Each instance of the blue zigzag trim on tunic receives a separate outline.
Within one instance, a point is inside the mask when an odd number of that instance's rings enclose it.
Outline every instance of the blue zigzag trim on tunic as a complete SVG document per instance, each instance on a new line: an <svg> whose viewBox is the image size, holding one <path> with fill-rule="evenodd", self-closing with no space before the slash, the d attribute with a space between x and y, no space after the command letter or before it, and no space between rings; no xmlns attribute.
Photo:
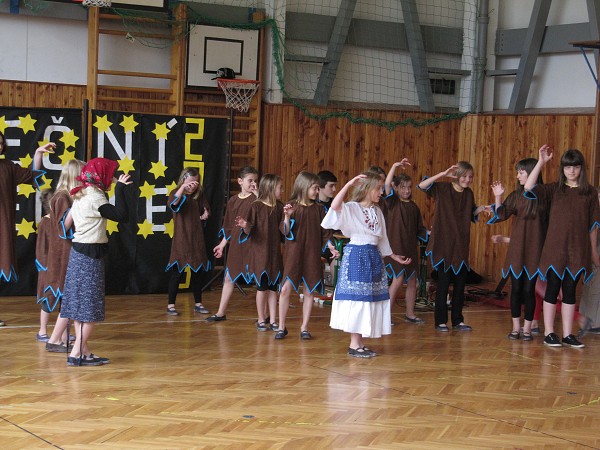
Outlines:
<svg viewBox="0 0 600 450"><path fill-rule="evenodd" d="M62 232L60 233L58 237L62 239L66 239L71 240L75 237L74 236L73 228L66 229L65 225L65 221L68 214L70 210L70 209L71 208L67 209L65 213L59 222L59 225Z"/></svg>
<svg viewBox="0 0 600 450"><path fill-rule="evenodd" d="M169 205L169 207L173 212L178 213L183 205L187 199L187 197L185 194L181 197L181 201L176 205L173 204L180 198L175 195L173 200Z"/></svg>
<svg viewBox="0 0 600 450"><path fill-rule="evenodd" d="M502 278L505 278L511 275L515 278L518 279L525 273L529 280L531 280L536 276L537 276L542 279L544 279L543 275L540 270L539 268L532 274L530 274L529 269L528 271L526 267L523 267L519 273L517 274L512 266L513 265L510 265L508 271L503 270L502 268Z"/></svg>
<svg viewBox="0 0 600 450"><path fill-rule="evenodd" d="M307 288L309 293L311 293L315 292L317 288L320 288L318 292L316 292L322 294L324 291L324 286L322 281L319 281L314 287L310 288L307 283L304 277L302 277L301 281L306 288ZM282 280L280 284L280 291L286 281L290 281L290 283L296 292L299 292L299 286L296 286L293 282L289 277L284 277L286 278Z"/></svg>
<svg viewBox="0 0 600 450"><path fill-rule="evenodd" d="M53 305L50 305L50 301L48 297L42 297L37 299L37 304L46 303L47 308L49 312L53 312L61 299L62 299L63 294L59 287L56 291L50 285L45 288L44 293L50 291L53 295L55 299Z"/></svg>
<svg viewBox="0 0 600 450"><path fill-rule="evenodd" d="M18 282L18 276L15 270L13 265L11 265L9 273L5 273L3 269L0 270L0 281L4 280L7 283L14 282Z"/></svg>
<svg viewBox="0 0 600 450"><path fill-rule="evenodd" d="M249 274L251 273L248 274L249 278L249 282L254 282L258 286L263 275L267 275L268 284L273 285L278 284L279 280L281 276L281 272L278 272L276 277L275 280L271 280L266 270L265 270L257 277L255 273Z"/></svg>
<svg viewBox="0 0 600 450"><path fill-rule="evenodd" d="M193 268L190 264L186 264L182 267L180 267L179 263L180 262L176 261L174 263L168 264L165 270L165 271L169 271L173 266L177 266L177 268L180 273L184 271L186 267L189 267L192 271L197 272L201 269L202 269L207 272L212 269L212 264L210 260L206 265L204 264L200 264L197 268Z"/></svg>
<svg viewBox="0 0 600 450"><path fill-rule="evenodd" d="M415 269L410 275L406 276L407 272L405 267L397 273L395 272L391 263L387 263L385 267L386 273L388 278L391 279L398 278L402 276L406 277L405 278L404 281L407 281L416 276L417 272Z"/></svg>
<svg viewBox="0 0 600 450"><path fill-rule="evenodd" d="M225 278L229 278L230 282L236 283L240 278L241 277L246 283L250 284L251 281L248 273L245 273L241 272L234 277L232 277L230 271L228 267L226 267L225 270Z"/></svg>
<svg viewBox="0 0 600 450"><path fill-rule="evenodd" d="M489 225L491 225L495 223L499 220L500 220L499 216L497 214L497 209L495 204L492 204L491 206L493 215L486 223Z"/></svg>
<svg viewBox="0 0 600 450"><path fill-rule="evenodd" d="M286 226L284 222L283 228L284 226L284 235L287 240L295 240L294 234L293 234L292 230L295 223L295 219L290 219L290 229L288 230L286 230Z"/></svg>
<svg viewBox="0 0 600 450"><path fill-rule="evenodd" d="M564 270L562 274L559 274L554 267L550 265L547 270L545 275L547 275L542 279L546 280L548 272L552 270L562 281L567 273L574 280L583 273L583 280L586 285L593 276L594 274L593 270L588 276L586 267L582 267L574 275L568 267Z"/></svg>
<svg viewBox="0 0 600 450"><path fill-rule="evenodd" d="M44 265L40 263L38 259L35 260L35 265L38 272L45 271L49 270L47 269L49 268L42 266Z"/></svg>
<svg viewBox="0 0 600 450"><path fill-rule="evenodd" d="M443 265L443 267L445 267L445 263L444 265L445 260L444 258L439 261L436 263L434 263L432 252L433 251L427 251L425 255L430 257L431 265L435 270L439 270L438 266ZM452 270L456 276L459 272L460 272L463 267L463 266L467 268L467 270L471 270L468 264L464 261L463 260L458 268L459 269L455 269L453 265L443 271L446 272Z"/></svg>

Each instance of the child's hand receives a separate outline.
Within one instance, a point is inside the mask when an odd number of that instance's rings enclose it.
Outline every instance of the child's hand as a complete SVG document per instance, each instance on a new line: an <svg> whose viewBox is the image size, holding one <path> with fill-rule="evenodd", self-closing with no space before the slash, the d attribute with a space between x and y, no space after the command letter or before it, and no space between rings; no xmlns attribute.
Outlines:
<svg viewBox="0 0 600 450"><path fill-rule="evenodd" d="M543 163L545 164L551 160L553 155L553 150L549 145L545 144L539 149L539 160Z"/></svg>
<svg viewBox="0 0 600 450"><path fill-rule="evenodd" d="M491 185L492 190L495 196L502 196L505 191L505 190L501 182L499 181L494 181Z"/></svg>
<svg viewBox="0 0 600 450"><path fill-rule="evenodd" d="M293 211L293 206L290 204L286 204L285 206L284 204L283 211L285 216L289 217L292 215Z"/></svg>
<svg viewBox="0 0 600 450"><path fill-rule="evenodd" d="M339 251L334 247L334 248L330 248L330 253L331 253L333 258L335 259L339 259L340 255Z"/></svg>
<svg viewBox="0 0 600 450"><path fill-rule="evenodd" d="M199 185L199 182L194 180L189 179L185 181L184 181L183 185L182 185L187 192L195 192Z"/></svg>
<svg viewBox="0 0 600 450"><path fill-rule="evenodd" d="M128 174L121 174L118 179L117 182L122 183L126 185L129 185L133 183L134 182L130 180L131 176Z"/></svg>
<svg viewBox="0 0 600 450"><path fill-rule="evenodd" d="M213 253L216 258L221 258L223 255L223 246L220 244L213 248Z"/></svg>
<svg viewBox="0 0 600 450"><path fill-rule="evenodd" d="M56 144L52 142L50 142L46 144L37 148L36 151L36 152L47 153L54 153L54 149L56 148Z"/></svg>
<svg viewBox="0 0 600 450"><path fill-rule="evenodd" d="M444 176L452 178L457 178L457 177L455 173L458 168L458 165L452 165L452 166L447 169L447 170L443 172L444 174Z"/></svg>
<svg viewBox="0 0 600 450"><path fill-rule="evenodd" d="M406 265L411 263L412 259L399 255L392 254L390 257L399 263L403 265Z"/></svg>
<svg viewBox="0 0 600 450"><path fill-rule="evenodd" d="M408 159L408 158L404 157L400 162L395 162L393 165L394 168L401 167L399 168L405 169L405 166L411 166L411 164Z"/></svg>
<svg viewBox="0 0 600 450"><path fill-rule="evenodd" d="M200 220L203 221L207 220L209 216L209 213L207 209L205 208L203 213L200 217Z"/></svg>
<svg viewBox="0 0 600 450"><path fill-rule="evenodd" d="M235 219L235 225L239 227L244 229L247 225L247 221L243 218L239 216L238 215Z"/></svg>

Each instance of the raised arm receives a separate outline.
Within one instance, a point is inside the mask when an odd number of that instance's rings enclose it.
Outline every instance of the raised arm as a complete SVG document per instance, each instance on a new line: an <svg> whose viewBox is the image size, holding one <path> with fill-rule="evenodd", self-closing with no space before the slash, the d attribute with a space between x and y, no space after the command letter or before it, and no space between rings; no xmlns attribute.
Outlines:
<svg viewBox="0 0 600 450"><path fill-rule="evenodd" d="M438 180L444 177L457 178L454 174L458 167L457 165L453 165L446 170L437 174L422 181L418 184L418 188L422 190L426 190L434 183Z"/></svg>
<svg viewBox="0 0 600 450"><path fill-rule="evenodd" d="M44 153L54 153L54 149L57 145L52 142L46 144L37 148L34 155L32 167L33 170L40 170Z"/></svg>
<svg viewBox="0 0 600 450"><path fill-rule="evenodd" d="M392 181L395 175L396 168L401 167L399 168L404 168L405 165L411 165L408 158L404 158L399 162L395 162L391 167L388 173L386 178L384 187L386 195L389 195L392 189Z"/></svg>
<svg viewBox="0 0 600 450"><path fill-rule="evenodd" d="M504 187L500 181L494 181L491 186L495 199L495 205L496 209L500 208L502 205L502 195L503 195L505 191Z"/></svg>
<svg viewBox="0 0 600 450"><path fill-rule="evenodd" d="M332 209L338 213L342 210L344 199L350 188L355 184L359 182L359 180L366 178L366 175L360 174L355 177L346 183L340 191L336 195L333 200L331 205L331 209Z"/></svg>
<svg viewBox="0 0 600 450"><path fill-rule="evenodd" d="M542 169L545 164L552 159L553 153L553 149L546 144L539 148L539 158L537 163L529 174L526 182L524 186L525 191L531 191L535 186Z"/></svg>

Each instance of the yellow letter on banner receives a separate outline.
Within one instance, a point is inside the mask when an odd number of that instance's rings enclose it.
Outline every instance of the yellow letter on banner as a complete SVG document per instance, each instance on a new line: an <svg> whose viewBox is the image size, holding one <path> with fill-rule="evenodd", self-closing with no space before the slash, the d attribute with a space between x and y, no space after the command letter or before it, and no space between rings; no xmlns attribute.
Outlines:
<svg viewBox="0 0 600 450"><path fill-rule="evenodd" d="M185 133L185 156L184 167L196 167L199 171L202 179L204 179L204 165L201 154L193 154L191 150L192 148L192 140L200 140L204 139L204 133L205 119L201 118L186 118L186 122L188 126L192 124L197 124L198 128L197 133Z"/></svg>

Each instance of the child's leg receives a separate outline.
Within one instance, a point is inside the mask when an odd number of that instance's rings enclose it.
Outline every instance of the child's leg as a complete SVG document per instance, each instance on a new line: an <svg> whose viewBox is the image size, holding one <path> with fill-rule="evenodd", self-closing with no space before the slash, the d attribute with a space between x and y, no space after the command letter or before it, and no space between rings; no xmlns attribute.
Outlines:
<svg viewBox="0 0 600 450"><path fill-rule="evenodd" d="M450 281L450 271L444 272L442 267L442 270L438 270L438 279L435 300L435 309L434 313L435 317L435 326L442 325L446 325L448 320L447 303L447 298Z"/></svg>
<svg viewBox="0 0 600 450"><path fill-rule="evenodd" d="M407 286L405 296L406 307L405 308L405 313L406 317L412 319L416 318L415 311L415 305L417 296L417 292L418 280L416 275L407 281Z"/></svg>
<svg viewBox="0 0 600 450"><path fill-rule="evenodd" d="M257 289L256 298L256 303L258 319L258 323L260 324L265 322L265 308L267 301L268 296L270 291L266 291L262 290L258 291Z"/></svg>
<svg viewBox="0 0 600 450"><path fill-rule="evenodd" d="M301 327L301 331L308 331L308 323L310 319L314 301L314 297L313 293L309 293L307 288L305 289L303 307L303 317Z"/></svg>
<svg viewBox="0 0 600 450"><path fill-rule="evenodd" d="M521 327L520 322L522 306L523 288L524 290L523 279L524 275L518 278L511 274L511 294L510 301L512 324L512 330L511 335L516 333L518 339Z"/></svg>
<svg viewBox="0 0 600 450"><path fill-rule="evenodd" d="M206 272L200 268L197 272L191 272L191 278L190 283L192 290L194 298L195 306L194 311L206 314L208 313L208 310L203 306L202 301L202 296L203 294L202 289L204 286Z"/></svg>
<svg viewBox="0 0 600 450"><path fill-rule="evenodd" d="M524 317L523 332L526 334L530 334L531 332L533 320L535 316L536 300L536 282L537 276L532 279L524 279L523 293L524 305Z"/></svg>
<svg viewBox="0 0 600 450"><path fill-rule="evenodd" d="M349 348L356 349L362 348L363 346L363 342L362 335L358 333L350 333L350 337L351 337Z"/></svg>
<svg viewBox="0 0 600 450"><path fill-rule="evenodd" d="M235 286L228 274L225 274L222 290L220 302L218 312L215 314L220 317L225 316L228 305Z"/></svg>
<svg viewBox="0 0 600 450"><path fill-rule="evenodd" d="M270 319L270 323L272 324L276 324L277 322L277 299L278 299L276 291L270 291L272 290L268 291L268 306Z"/></svg>
<svg viewBox="0 0 600 450"><path fill-rule="evenodd" d="M289 307L289 300L291 293L293 289L290 281L287 279L281 289L279 299L279 330L285 330L286 324L286 319ZM305 298L304 303L308 302L307 301L305 296Z"/></svg>
<svg viewBox="0 0 600 450"><path fill-rule="evenodd" d="M86 322L74 321L74 326L76 334L76 339L74 343L70 356L73 357L78 357L82 355L88 356L91 352L88 345L88 340L93 330L95 323L91 322Z"/></svg>
<svg viewBox="0 0 600 450"><path fill-rule="evenodd" d="M391 285L389 287L389 291L391 306L394 304L397 297L398 292L402 284L404 279L402 275L401 277L393 278L392 281Z"/></svg>
<svg viewBox="0 0 600 450"><path fill-rule="evenodd" d="M562 336L566 337L572 334L574 317L575 317L576 290L578 279L574 280L569 276L565 274L562 285L562 301L561 310L562 332Z"/></svg>
<svg viewBox="0 0 600 450"><path fill-rule="evenodd" d="M463 307L464 303L464 293L468 271L467 269L463 267L458 274L454 275L454 285L452 301L452 306L451 317L453 326L457 326L464 323L464 318L462 312Z"/></svg>
<svg viewBox="0 0 600 450"><path fill-rule="evenodd" d="M167 310L175 310L175 305L178 288L182 273L179 272L175 266L170 269L170 275L168 287L168 301Z"/></svg>
<svg viewBox="0 0 600 450"><path fill-rule="evenodd" d="M43 309L41 309L40 312L40 325L38 333L38 336L46 336L47 334L47 328L49 321L50 315L51 314Z"/></svg>
<svg viewBox="0 0 600 450"><path fill-rule="evenodd" d="M544 297L543 310L544 328L544 333L546 336L551 333L554 333L554 321L556 313L556 305L557 299L561 286L561 280L553 271L549 271L547 277L547 285Z"/></svg>
<svg viewBox="0 0 600 450"><path fill-rule="evenodd" d="M66 330L68 322L68 318L63 318L60 314L57 319L51 336L50 337L48 342L52 344L60 344L66 341Z"/></svg>

